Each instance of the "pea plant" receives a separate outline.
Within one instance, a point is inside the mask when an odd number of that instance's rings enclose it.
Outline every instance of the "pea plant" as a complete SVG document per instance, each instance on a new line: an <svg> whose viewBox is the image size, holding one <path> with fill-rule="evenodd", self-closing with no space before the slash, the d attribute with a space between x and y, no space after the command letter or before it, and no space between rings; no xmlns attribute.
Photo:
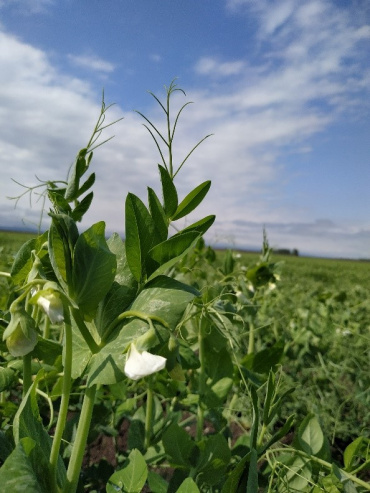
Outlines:
<svg viewBox="0 0 370 493"><path fill-rule="evenodd" d="M260 259L248 269L240 265L234 253L228 250L220 263L213 249L205 246L203 236L216 220L213 214L182 228L177 221L185 218L201 204L212 184L206 180L180 200L176 181L188 159L208 135L198 142L181 162L175 163L173 151L174 134L187 101L172 120L171 103L173 96L187 96L173 81L166 90L165 102L150 92L165 115L166 133L162 133L143 113L144 125L155 142L161 161L158 168L160 194L148 186L146 203L130 192L125 201L125 241L116 233L107 239L103 220L80 232L78 225L92 203L95 173L90 171L93 154L103 130L113 124L105 124L107 108L103 99L100 116L86 147L80 150L66 180L42 182L42 196L50 200L50 229L24 244L16 254L9 277L8 309L1 313L0 326L2 332L0 386L1 395L0 480L3 490L45 493L73 493L77 491L138 492L220 492L227 493L269 491L370 491L368 484L357 475L369 465L369 441L362 436L346 450L344 467L333 463L317 417L310 414L300 425L280 414L283 401L290 398L293 389L284 387L280 363L284 354L284 341L277 340L266 348L259 335L258 311L279 280L279 265L272 262L266 234ZM94 440L99 435L112 438L109 451L114 457L89 463L89 453ZM120 443L121 429L125 429L124 444ZM295 440L286 440L295 428Z"/></svg>

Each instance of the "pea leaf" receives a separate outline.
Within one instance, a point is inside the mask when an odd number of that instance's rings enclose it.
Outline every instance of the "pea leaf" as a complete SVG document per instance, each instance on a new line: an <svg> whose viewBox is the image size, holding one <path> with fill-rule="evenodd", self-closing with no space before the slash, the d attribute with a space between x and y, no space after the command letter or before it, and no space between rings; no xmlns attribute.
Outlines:
<svg viewBox="0 0 370 493"><path fill-rule="evenodd" d="M188 232L186 233L174 236L152 248L148 255L150 262L147 267L147 270L150 275L149 280L163 273L180 260L189 250L195 243L199 236L198 232Z"/></svg>
<svg viewBox="0 0 370 493"><path fill-rule="evenodd" d="M74 257L72 277L73 281L73 296L83 313L88 317L93 317L96 311L98 304L108 292L113 282L116 271L116 260L115 256L109 249L105 239L105 222L98 222L79 236L74 249Z"/></svg>
<svg viewBox="0 0 370 493"><path fill-rule="evenodd" d="M164 210L167 218L171 218L175 213L177 209L178 205L178 197L176 189L172 179L169 174L167 170L162 166L158 164L161 179L164 204Z"/></svg>
<svg viewBox="0 0 370 493"><path fill-rule="evenodd" d="M78 154L76 158L75 162L72 168L67 187L64 198L69 202L73 201L78 197L79 185L79 181L81 177L86 170L87 166L86 161L86 149L81 149Z"/></svg>
<svg viewBox="0 0 370 493"><path fill-rule="evenodd" d="M200 235L204 235L209 228L211 227L215 220L216 216L214 215L209 215L199 221L196 222L185 228L175 235L174 236L188 232L194 231L198 233Z"/></svg>
<svg viewBox="0 0 370 493"><path fill-rule="evenodd" d="M131 193L129 193L126 198L125 213L126 254L129 267L133 275L139 283L145 278L145 259L155 240L155 228L153 220L144 204L138 197Z"/></svg>
<svg viewBox="0 0 370 493"><path fill-rule="evenodd" d="M126 493L140 493L146 481L148 474L147 466L144 458L138 449L133 449L128 458L128 463L120 470L114 473L109 479L106 489L107 493L116 493L118 490Z"/></svg>
<svg viewBox="0 0 370 493"><path fill-rule="evenodd" d="M202 201L208 192L211 185L211 181L206 181L199 185L184 198L177 208L175 214L170 218L174 221L179 219L185 216L194 210Z"/></svg>
<svg viewBox="0 0 370 493"><path fill-rule="evenodd" d="M154 190L148 187L148 199L150 212L154 222L157 233L159 237L160 241L165 241L168 236L168 221L164 210L162 205L159 200Z"/></svg>

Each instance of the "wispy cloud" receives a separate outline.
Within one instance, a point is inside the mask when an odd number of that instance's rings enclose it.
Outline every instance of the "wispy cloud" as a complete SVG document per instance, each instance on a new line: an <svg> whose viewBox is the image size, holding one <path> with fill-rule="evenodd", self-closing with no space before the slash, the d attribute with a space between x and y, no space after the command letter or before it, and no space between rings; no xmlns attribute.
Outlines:
<svg viewBox="0 0 370 493"><path fill-rule="evenodd" d="M115 69L115 65L95 55L77 55L69 54L68 59L76 66L103 73L112 73Z"/></svg>
<svg viewBox="0 0 370 493"><path fill-rule="evenodd" d="M46 12L50 6L54 4L55 0L0 0L0 9L4 7L11 8L15 9L19 14L38 14Z"/></svg>
<svg viewBox="0 0 370 493"><path fill-rule="evenodd" d="M243 70L245 66L245 62L240 60L238 61L231 61L223 62L217 59L209 57L202 58L196 63L195 68L196 72L203 75L221 76L221 77L240 74Z"/></svg>

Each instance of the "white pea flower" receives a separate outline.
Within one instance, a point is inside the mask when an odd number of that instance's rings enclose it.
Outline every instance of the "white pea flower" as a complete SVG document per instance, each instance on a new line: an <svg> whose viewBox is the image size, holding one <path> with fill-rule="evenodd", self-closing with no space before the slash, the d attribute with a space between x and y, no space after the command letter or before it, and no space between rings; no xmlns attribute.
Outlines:
<svg viewBox="0 0 370 493"><path fill-rule="evenodd" d="M146 351L140 352L137 349L134 343L131 343L128 353L124 371L127 377L133 380L137 380L146 376L148 376L163 369L166 364L166 358L158 355L154 355Z"/></svg>
<svg viewBox="0 0 370 493"><path fill-rule="evenodd" d="M63 304L61 299L57 294L51 293L44 296L39 296L37 300L37 304L42 307L45 312L48 316L53 324L61 323L64 321L63 308Z"/></svg>

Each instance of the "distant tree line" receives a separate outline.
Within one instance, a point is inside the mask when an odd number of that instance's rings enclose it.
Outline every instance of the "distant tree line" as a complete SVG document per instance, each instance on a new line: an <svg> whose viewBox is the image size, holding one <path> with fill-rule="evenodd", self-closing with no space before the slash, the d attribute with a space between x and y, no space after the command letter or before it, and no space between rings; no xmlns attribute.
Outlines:
<svg viewBox="0 0 370 493"><path fill-rule="evenodd" d="M299 252L298 249L295 248L290 250L290 249L281 248L279 249L273 249L273 253L281 255L288 255L295 256L299 256Z"/></svg>

